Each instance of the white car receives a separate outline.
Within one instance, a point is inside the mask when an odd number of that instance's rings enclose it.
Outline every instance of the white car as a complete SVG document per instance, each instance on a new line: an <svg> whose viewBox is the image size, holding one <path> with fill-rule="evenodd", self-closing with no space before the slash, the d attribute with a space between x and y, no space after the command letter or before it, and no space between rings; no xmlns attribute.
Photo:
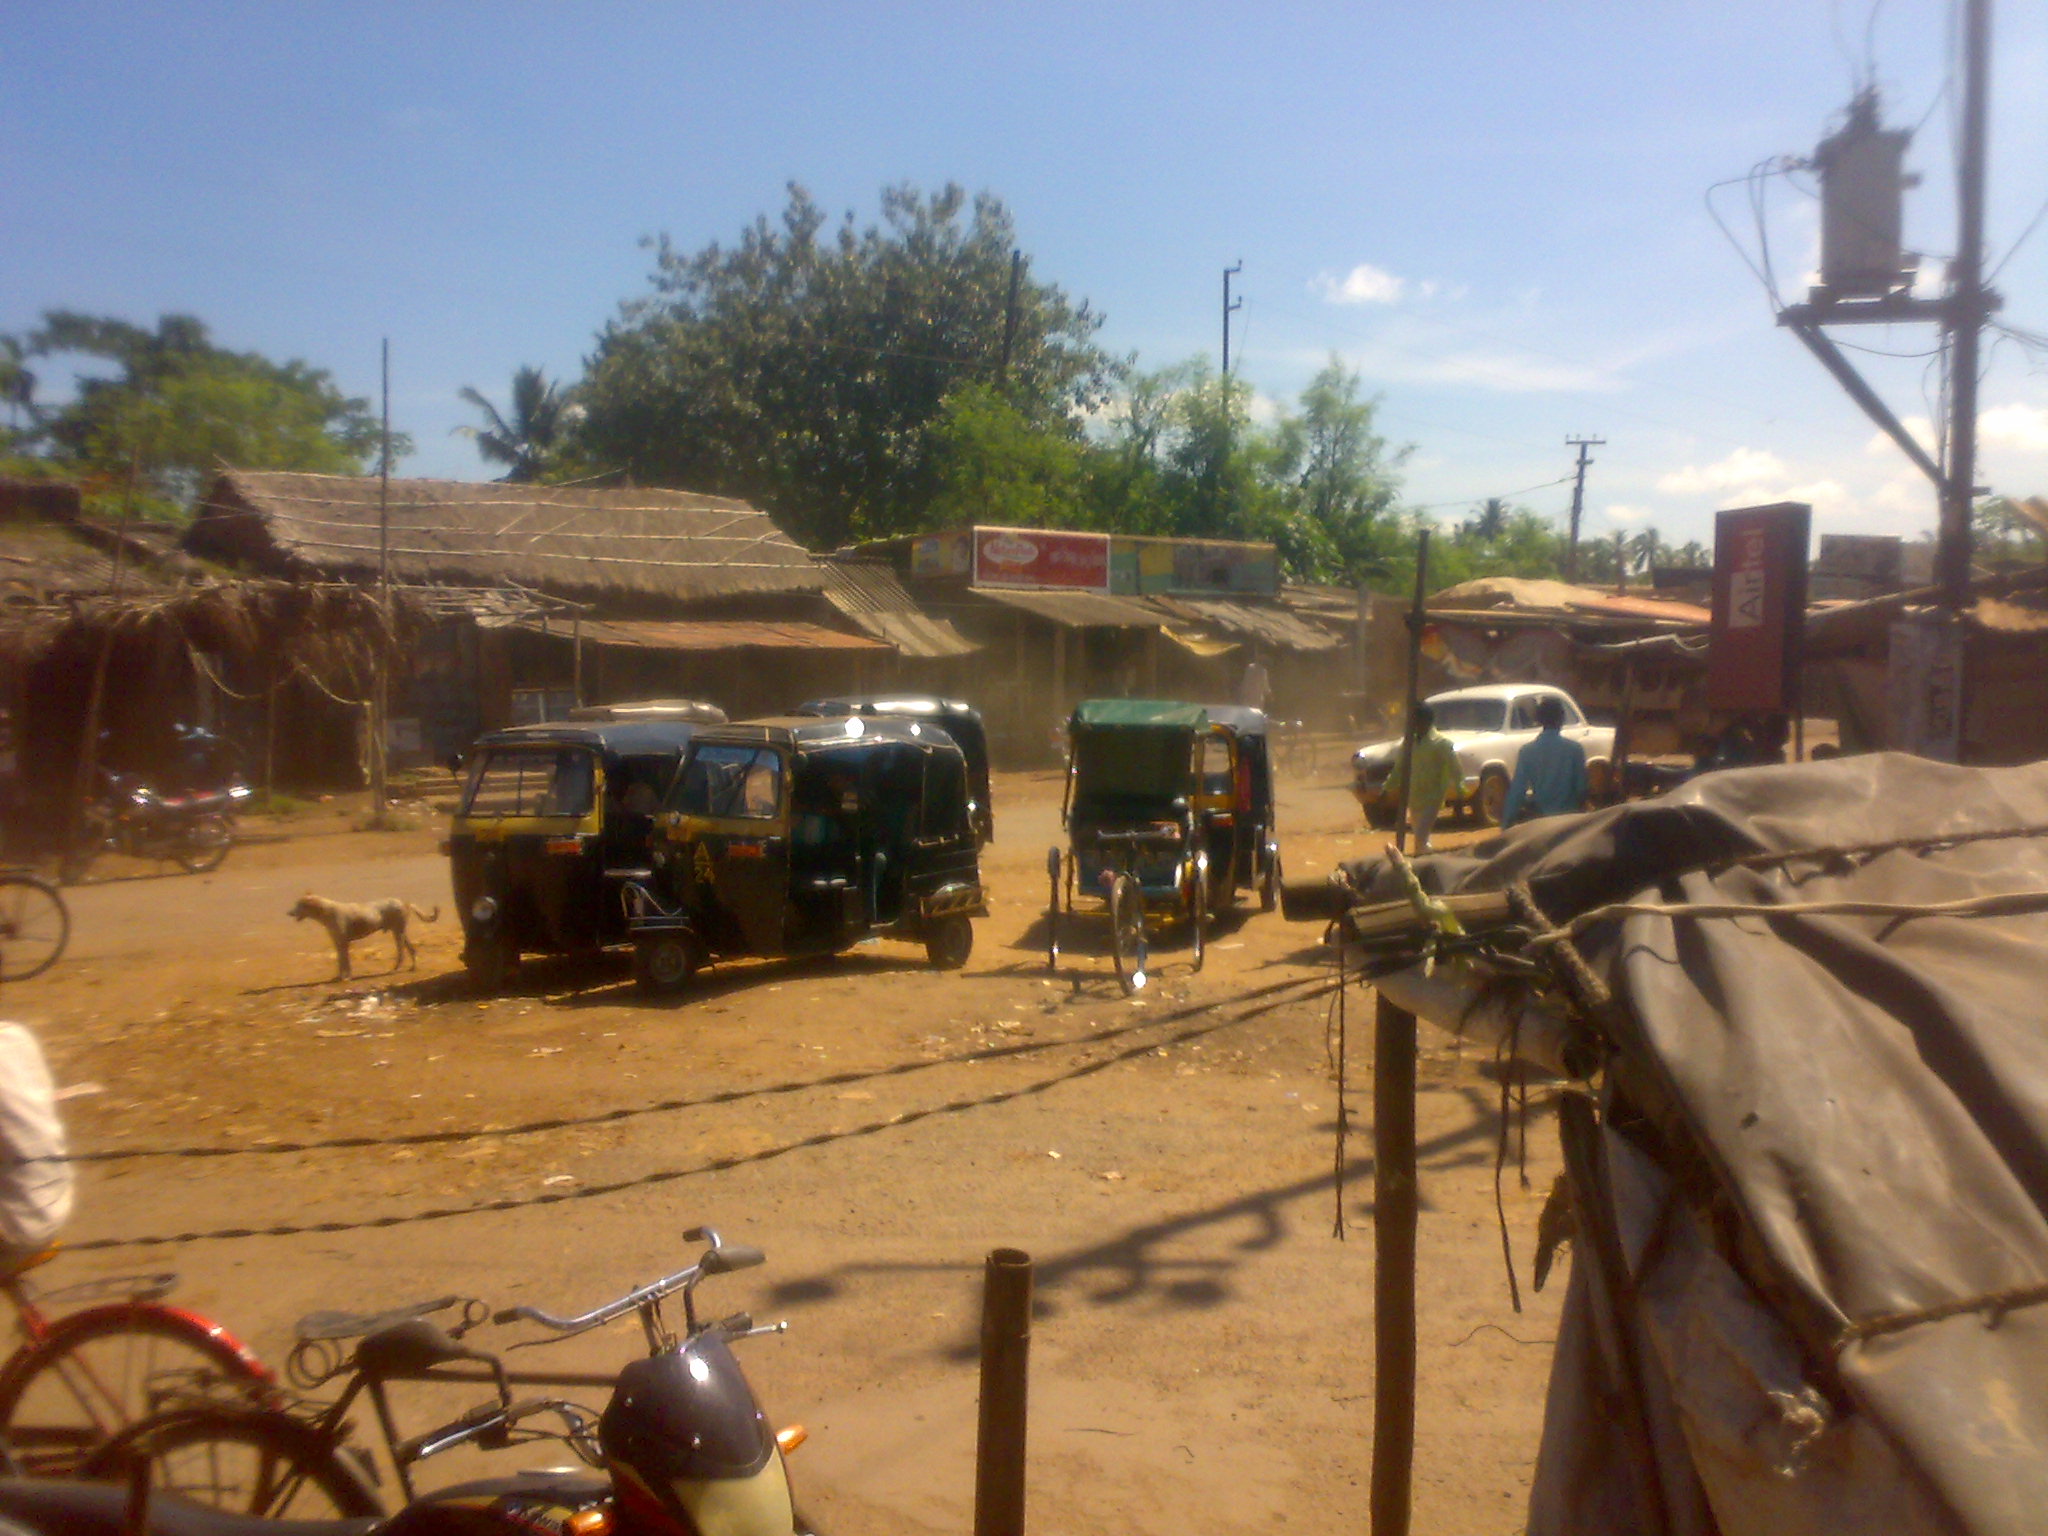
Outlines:
<svg viewBox="0 0 2048 1536"><path fill-rule="evenodd" d="M1424 700L1434 710L1436 729L1453 743L1462 771L1462 781L1449 803L1453 807L1470 807L1483 825L1498 825L1522 746L1539 734L1534 710L1539 699L1553 697L1561 701L1565 712L1564 735L1583 744L1586 753L1589 796L1597 803L1608 790L1614 735L1612 727L1592 726L1574 700L1558 688L1542 685L1498 684L1448 691ZM1397 809L1387 785L1401 744L1399 738L1365 745L1353 755L1354 791L1372 827L1393 826Z"/></svg>

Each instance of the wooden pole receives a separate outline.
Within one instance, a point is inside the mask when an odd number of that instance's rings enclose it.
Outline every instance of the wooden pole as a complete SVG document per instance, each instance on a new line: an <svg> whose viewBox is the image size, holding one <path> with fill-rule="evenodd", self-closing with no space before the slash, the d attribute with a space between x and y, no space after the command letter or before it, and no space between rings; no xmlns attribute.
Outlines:
<svg viewBox="0 0 2048 1536"><path fill-rule="evenodd" d="M140 448L139 438L131 442L131 456L122 521L116 537L109 588L107 627L96 657L89 687L77 776L68 830L62 838L66 846L76 843L84 837L88 810L93 800L99 757L98 748L106 679L120 618L119 604L130 526L133 522L139 472Z"/></svg>
<svg viewBox="0 0 2048 1536"><path fill-rule="evenodd" d="M385 337L381 350L382 410L379 498L379 573L378 582L380 631L375 644L370 717L369 770L372 826L383 825L387 795L387 748L391 622L389 554L389 490L391 450L389 344Z"/></svg>
<svg viewBox="0 0 2048 1536"><path fill-rule="evenodd" d="M1416 1160L1417 1026L1415 1016L1381 996L1377 999L1374 1098L1375 1358L1374 1381L1374 1435L1371 1476L1371 1536L1409 1536L1416 1393L1416 1242L1419 1205Z"/></svg>
<svg viewBox="0 0 2048 1536"><path fill-rule="evenodd" d="M1417 739L1414 723L1415 708L1419 700L1421 642L1425 619L1425 601L1430 531L1424 528L1418 534L1415 578L1410 612L1407 616L1408 650L1401 754L1399 758L1401 779L1400 800L1396 807L1395 848L1404 851L1414 781L1413 758Z"/></svg>
<svg viewBox="0 0 2048 1536"><path fill-rule="evenodd" d="M1034 1267L1029 1255L1016 1249L995 1249L985 1260L974 1524L974 1536L1022 1536L1024 1528L1028 1378Z"/></svg>

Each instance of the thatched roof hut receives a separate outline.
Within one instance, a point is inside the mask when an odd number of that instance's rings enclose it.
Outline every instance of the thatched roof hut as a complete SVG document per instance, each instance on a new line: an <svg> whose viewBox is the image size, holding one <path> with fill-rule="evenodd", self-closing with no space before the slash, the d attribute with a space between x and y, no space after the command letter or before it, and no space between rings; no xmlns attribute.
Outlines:
<svg viewBox="0 0 2048 1536"><path fill-rule="evenodd" d="M742 594L818 594L825 582L813 559L764 513L738 500L671 490L581 488L394 478L388 489L388 554L394 582L520 586L582 601L646 603L684 602ZM229 469L215 479L184 542L188 551L265 574L361 581L377 577L380 564L380 482L374 478Z"/></svg>

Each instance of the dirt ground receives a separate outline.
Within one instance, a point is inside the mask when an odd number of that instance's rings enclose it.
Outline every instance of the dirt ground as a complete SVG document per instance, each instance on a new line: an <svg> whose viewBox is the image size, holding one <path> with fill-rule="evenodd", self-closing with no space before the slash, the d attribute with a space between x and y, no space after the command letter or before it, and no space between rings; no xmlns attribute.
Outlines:
<svg viewBox="0 0 2048 1536"><path fill-rule="evenodd" d="M743 1345L746 1367L771 1414L812 1431L791 1463L800 1498L833 1536L919 1536L971 1528L979 1272L989 1249L1021 1247L1037 1261L1028 1499L1036 1531L1194 1536L1258 1528L1329 1532L1365 1527L1373 1384L1369 998L1348 998L1351 1133L1337 1195L1335 1028L1318 929L1240 907L1196 976L1173 941L1155 955L1155 986L1129 1001L1086 941L1049 977L1041 955L1045 849L1058 839L1057 777L998 776L998 838L984 862L993 902L964 973L936 974L912 948L879 943L829 963L721 965L676 1006L639 1000L623 963L529 962L516 992L480 999L463 982L436 817L399 832L351 832L345 808L246 828L250 838L210 877L115 869L73 894L74 947L56 971L10 991L7 1011L43 1031L79 1150L236 1146L329 1137L477 1129L716 1097L612 1122L430 1145L200 1159L147 1157L86 1166L71 1238L81 1241L378 1218L500 1201L552 1202L383 1228L207 1240L69 1255L47 1272L54 1283L127 1270L177 1268L183 1298L282 1362L296 1316L316 1308L374 1309L448 1291L577 1311L689 1261L681 1231L700 1222L767 1250L768 1265L706 1286L706 1306L789 1320L788 1335ZM1417 1531L1519 1532L1562 1285L1527 1294L1535 1215L1557 1165L1548 1118L1529 1127L1529 1189L1509 1170L1503 1189L1526 1310L1510 1311L1493 1201L1497 1090L1483 1057L1425 1029ZM349 900L401 894L442 914L420 930L421 967L392 974L383 941L358 948L355 981L336 984L325 934L284 914L303 889ZM1332 749L1318 772L1281 767L1282 838L1290 878L1371 850ZM631 1323L513 1360L527 1367L616 1367L641 1344ZM480 1474L479 1458L426 1466L428 1483ZM1246 992L1295 981L1258 1007Z"/></svg>

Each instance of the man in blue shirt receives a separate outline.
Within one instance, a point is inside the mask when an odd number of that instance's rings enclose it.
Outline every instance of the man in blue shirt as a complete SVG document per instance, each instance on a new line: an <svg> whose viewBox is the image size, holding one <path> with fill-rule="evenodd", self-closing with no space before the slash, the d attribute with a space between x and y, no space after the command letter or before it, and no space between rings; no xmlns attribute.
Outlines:
<svg viewBox="0 0 2048 1536"><path fill-rule="evenodd" d="M1586 754L1581 744L1562 735L1565 713L1562 701L1556 695L1544 695L1536 703L1535 714L1540 729L1538 735L1521 749L1500 822L1503 831L1523 816L1526 799L1532 816L1540 817L1579 811L1584 807L1587 794Z"/></svg>

